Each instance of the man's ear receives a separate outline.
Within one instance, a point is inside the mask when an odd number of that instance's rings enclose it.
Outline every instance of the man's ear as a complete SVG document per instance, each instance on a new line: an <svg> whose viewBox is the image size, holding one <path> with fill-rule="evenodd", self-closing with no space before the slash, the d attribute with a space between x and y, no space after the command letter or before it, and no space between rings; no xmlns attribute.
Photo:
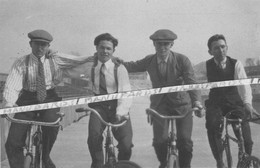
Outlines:
<svg viewBox="0 0 260 168"><path fill-rule="evenodd" d="M211 53L211 50L208 50L208 52L210 55L214 55Z"/></svg>
<svg viewBox="0 0 260 168"><path fill-rule="evenodd" d="M174 43L174 41L172 42L170 47L173 47Z"/></svg>

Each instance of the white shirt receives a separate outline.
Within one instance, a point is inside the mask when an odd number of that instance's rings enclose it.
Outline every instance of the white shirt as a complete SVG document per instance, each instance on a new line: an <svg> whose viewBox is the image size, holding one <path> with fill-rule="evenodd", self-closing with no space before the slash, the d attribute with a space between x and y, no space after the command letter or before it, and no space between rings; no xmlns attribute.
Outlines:
<svg viewBox="0 0 260 168"><path fill-rule="evenodd" d="M36 77L38 70L38 58L31 53L29 57L28 67L27 66L26 59L27 55L21 57L16 60L13 65L10 71L5 84L5 88L3 94L4 102L5 106L11 107L15 105L21 90L24 89L32 92L36 91ZM53 88L62 81L63 75L67 75L66 71L70 71L71 68L82 63L82 62L86 62L93 61L87 57L82 57L56 53L53 56L53 60L55 72L52 77L50 62L44 55L40 60L42 61L44 68L46 88L47 90ZM23 84L23 80L24 80L27 68L28 70L28 81Z"/></svg>
<svg viewBox="0 0 260 168"><path fill-rule="evenodd" d="M131 87L127 70L126 69L123 65L119 66L117 71L118 83L118 88L117 87L114 74L114 64L111 60L111 59L106 62L105 63L105 68L104 73L105 75L107 92L110 93L114 93L118 90L118 92L131 91ZM69 76L77 78L82 75L91 77L91 72L89 66L93 66L88 64L90 63L86 63L79 66L68 72L67 72ZM125 98L123 99L118 99L118 105L115 113L122 116L128 114L129 111L132 103L132 98ZM100 69L102 64L99 60L98 63L95 69L95 71L94 84L92 85L93 91L96 95L100 93L99 88L99 79Z"/></svg>
<svg viewBox="0 0 260 168"><path fill-rule="evenodd" d="M244 104L248 103L251 104L252 104L252 93L251 86L249 85L241 85L237 86L239 94ZM234 80L240 79L244 79L248 77L247 76L243 65L241 62L241 61L237 60L236 65L235 63ZM202 65L202 71L204 75L205 73L207 78L206 62ZM222 68L226 68L226 61L227 59L221 62L221 64ZM218 63L214 58L215 63L218 65Z"/></svg>

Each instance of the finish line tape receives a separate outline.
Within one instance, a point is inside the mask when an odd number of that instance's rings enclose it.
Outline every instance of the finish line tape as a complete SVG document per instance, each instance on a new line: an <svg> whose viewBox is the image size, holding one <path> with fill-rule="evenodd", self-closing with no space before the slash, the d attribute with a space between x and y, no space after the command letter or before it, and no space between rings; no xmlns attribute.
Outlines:
<svg viewBox="0 0 260 168"><path fill-rule="evenodd" d="M213 82L196 84L184 85L174 86L158 88L148 89L139 90L123 92L111 94L96 96L86 97L67 100L55 102L46 103L31 105L14 107L10 108L6 108L0 109L0 115L5 114L9 114L23 112L33 111L40 110L57 108L62 107L66 107L86 104L110 100L125 98L129 98L145 96L149 96L155 94L160 94L176 92L194 90L204 90L214 88L224 87L231 86L247 85L254 84L260 84L260 78L252 78L248 79L233 80L225 81Z"/></svg>

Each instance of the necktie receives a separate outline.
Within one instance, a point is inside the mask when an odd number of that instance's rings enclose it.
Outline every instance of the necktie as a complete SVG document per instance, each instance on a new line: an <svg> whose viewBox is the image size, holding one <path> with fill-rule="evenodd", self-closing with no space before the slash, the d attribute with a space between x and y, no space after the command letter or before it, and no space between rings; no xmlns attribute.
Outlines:
<svg viewBox="0 0 260 168"><path fill-rule="evenodd" d="M164 60L160 62L159 66L159 70L163 78L167 77L166 76L166 73L167 65L165 61Z"/></svg>
<svg viewBox="0 0 260 168"><path fill-rule="evenodd" d="M101 95L107 94L106 83L104 71L105 71L105 64L103 63L100 69L100 74L99 78L100 76L99 86L99 90Z"/></svg>
<svg viewBox="0 0 260 168"><path fill-rule="evenodd" d="M37 81L36 86L37 98L39 102L43 102L45 100L46 96L46 89L45 78L43 64L40 59L39 57L38 59L38 74L36 78L36 83Z"/></svg>

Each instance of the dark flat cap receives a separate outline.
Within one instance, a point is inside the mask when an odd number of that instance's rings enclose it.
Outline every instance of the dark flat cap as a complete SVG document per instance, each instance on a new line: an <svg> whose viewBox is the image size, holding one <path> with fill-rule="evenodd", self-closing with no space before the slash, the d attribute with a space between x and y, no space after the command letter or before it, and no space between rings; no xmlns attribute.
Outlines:
<svg viewBox="0 0 260 168"><path fill-rule="evenodd" d="M167 29L162 29L158 30L151 35L150 38L151 40L156 41L160 41L171 42L175 40L176 38L177 40L177 35L171 31Z"/></svg>
<svg viewBox="0 0 260 168"><path fill-rule="evenodd" d="M32 41L40 41L50 43L53 39L52 35L46 31L44 30L35 30L33 31L29 33L28 32L28 36L31 40Z"/></svg>

